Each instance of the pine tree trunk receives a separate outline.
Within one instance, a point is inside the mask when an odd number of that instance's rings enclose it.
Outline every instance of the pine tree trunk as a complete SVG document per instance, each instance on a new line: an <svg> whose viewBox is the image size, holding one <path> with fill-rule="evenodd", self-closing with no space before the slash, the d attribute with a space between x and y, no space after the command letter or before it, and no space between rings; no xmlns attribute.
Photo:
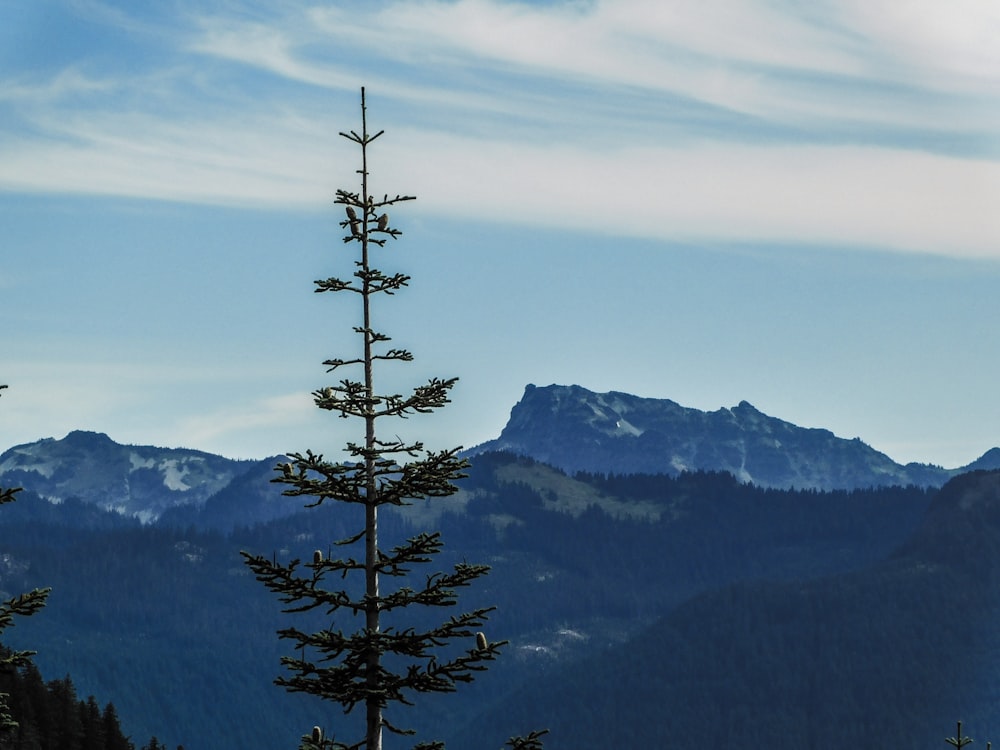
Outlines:
<svg viewBox="0 0 1000 750"><path fill-rule="evenodd" d="M374 457L376 448L373 370L373 339L370 306L372 291L368 275L369 263L368 231L369 213L367 208L369 201L367 159L367 122L363 88L362 91L362 199L365 206L361 222L362 268L364 274L362 299L363 308L365 392L368 400L366 422L366 448L368 452L365 459L366 481L366 627L370 634L378 633L380 626L379 618L378 537L378 504ZM366 702L367 729L366 750L382 750L382 718L379 698L370 696ZM369 690L374 691L379 687L380 653L373 647L367 655L366 664L367 669L366 682Z"/></svg>

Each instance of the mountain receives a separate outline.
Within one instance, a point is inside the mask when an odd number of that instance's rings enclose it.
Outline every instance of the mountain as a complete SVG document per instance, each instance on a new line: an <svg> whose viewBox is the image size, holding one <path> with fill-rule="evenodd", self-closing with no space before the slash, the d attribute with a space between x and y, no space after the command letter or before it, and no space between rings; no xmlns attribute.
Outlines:
<svg viewBox="0 0 1000 750"><path fill-rule="evenodd" d="M744 400L735 407L706 412L681 406L671 400L643 398L619 392L595 393L576 385L528 386L498 438L469 450L469 456L488 451L506 451L530 457L570 472L673 474L697 470L730 472L741 481L774 488L842 489L895 485L940 486L953 476L969 469L1000 468L1000 449L993 449L969 467L951 470L924 464L901 465L857 439L845 440L824 429L803 428L762 413Z"/></svg>
<svg viewBox="0 0 1000 750"><path fill-rule="evenodd" d="M545 748L583 750L623 746L670 747L694 736L704 747L766 747L775 750L840 750L851 747L934 747L963 718L963 731L983 743L1000 734L1000 684L1000 633L995 626L1000 610L1000 472L972 472L953 479L935 495L920 526L892 555L863 569L805 581L743 581L696 595L622 644L542 674L475 717L449 746L461 750L478 747L477 738L511 725L551 727Z"/></svg>
<svg viewBox="0 0 1000 750"><path fill-rule="evenodd" d="M284 457L273 457L261 461L253 462L245 472L237 475L220 490L208 498L204 503L179 505L166 509L156 522L160 525L181 528L192 526L202 530L215 530L227 533L239 527L269 522L301 511L307 501L300 497L287 497L282 494L284 487L271 481L275 476L275 465Z"/></svg>
<svg viewBox="0 0 1000 750"><path fill-rule="evenodd" d="M933 491L909 486L826 493L768 489L740 483L728 474L695 472L678 475L572 475L523 457L485 453L475 459L456 496L385 509L380 518L380 540L387 550L416 533L438 529L446 544L432 571L463 562L490 564L491 574L461 594L461 608L497 605L486 629L491 639L511 641L503 656L488 672L453 696L419 696L415 711L398 719L421 730L420 739L451 739L465 717L477 716L499 699L581 660L587 663L693 599L734 583L805 581L844 574L880 561L909 538L932 500ZM282 605L254 580L238 554L240 549L288 559L309 559L316 548L349 557L358 550L332 547L332 542L355 534L361 520L356 507L333 503L223 533L167 518L149 525L71 498L56 506L26 490L0 512L0 592L53 586L49 605L28 623L9 632L10 646L38 650L37 662L45 675L71 674L82 691L112 699L134 737L157 735L185 745L233 750L248 744L275 747L290 744L317 723L347 731L338 707L319 707L272 685L288 646L274 631L301 622L281 614ZM474 747L500 747L506 737L540 725L507 724L479 737ZM259 472L259 484L271 486L264 467L252 468L231 487ZM228 487L202 505L205 512L230 492ZM330 625L326 612L313 613L320 628ZM408 625L428 615L407 611ZM447 610L431 613L435 619L455 614Z"/></svg>
<svg viewBox="0 0 1000 750"><path fill-rule="evenodd" d="M990 471L1000 469L1000 448L992 448L975 461L964 467L959 470L962 473L981 470Z"/></svg>
<svg viewBox="0 0 1000 750"><path fill-rule="evenodd" d="M167 509L184 505L200 506L252 466L253 462L233 460L194 450L120 445L102 433L74 431L59 441L51 438L11 448L0 455L0 482L5 486L20 486L56 503L74 498L148 522L154 521Z"/></svg>
<svg viewBox="0 0 1000 750"><path fill-rule="evenodd" d="M478 452L456 495L388 509L380 518L380 541L388 549L414 533L440 529L446 546L434 569L471 560L493 568L483 583L462 593L462 608L498 605L487 630L491 639L511 641L497 665L457 696L421 698L412 718L423 739L441 737L456 750L500 744L510 734L551 725L551 750L630 744L662 746L711 726L711 745L732 739L783 748L869 746L847 730L909 741L944 731L957 716L984 722L1000 697L987 678L1000 669L1000 642L988 633L999 612L1000 503L989 473L956 478L939 491L929 481L839 490L787 489L740 481L760 476L759 444L770 434L772 455L793 446L797 476L860 473L851 450L870 460L868 446L769 418L747 404L710 414L648 399L554 386L528 390L501 438L538 434L569 457L580 435L590 436L594 456L617 448L607 424L637 441L686 417L690 427L728 416L730 426L716 429L718 449L703 441L694 456L743 453L743 476L686 465L640 473L640 455L629 471L583 462L567 471L513 452ZM119 445L103 434L75 432L64 438L15 447L0 456L0 484L25 486L16 503L0 510L0 593L52 585L49 607L9 636L9 646L38 649L37 662L49 676L70 673L83 690L113 700L136 737L159 731L186 744L231 750L251 744L286 745L317 723L342 728L350 718L272 686L287 645L274 632L291 623L243 565L239 550L301 560L358 531L357 508L329 502L308 511L271 481L275 461L236 462L195 451ZM543 428L546 420L566 426L566 436ZM1000 449L976 462L984 466L1000 461ZM936 467L902 467L910 476ZM816 468L806 471L810 440ZM827 730L842 743L816 739Z"/></svg>
<svg viewBox="0 0 1000 750"><path fill-rule="evenodd" d="M994 448L966 467L951 470L924 464L901 465L857 439L845 440L824 429L808 429L765 415L745 401L732 408L709 412L683 407L670 400L643 398L619 392L595 393L578 386L528 386L498 438L469 450L468 457L499 450L527 457L570 473L677 475L686 471L721 471L762 487L828 490L900 485L937 487L963 471L1000 468L1000 448ZM280 456L260 461L238 461L195 450L121 445L102 433L74 431L61 440L49 438L11 448L0 455L0 483L21 486L55 503L74 498L150 523L159 520L176 528L188 525L227 532L238 526L264 522L297 512L303 503L281 496L281 487L270 483Z"/></svg>

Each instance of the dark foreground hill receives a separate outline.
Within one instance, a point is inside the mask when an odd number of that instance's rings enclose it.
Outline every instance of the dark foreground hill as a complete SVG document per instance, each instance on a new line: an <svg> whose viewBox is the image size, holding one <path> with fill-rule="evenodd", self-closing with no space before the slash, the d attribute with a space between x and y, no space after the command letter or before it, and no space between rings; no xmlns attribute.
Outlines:
<svg viewBox="0 0 1000 750"><path fill-rule="evenodd" d="M917 532L889 558L866 569L805 582L747 581L697 596L621 645L545 675L477 717L451 747L472 750L476 736L514 722L530 725L540 722L552 727L549 748L670 747L688 743L692 737L703 747L766 747L772 750L938 746L959 718L965 720L963 731L983 741L1000 736L1000 556L1000 473L978 472L955 478L938 493Z"/></svg>
<svg viewBox="0 0 1000 750"><path fill-rule="evenodd" d="M745 485L725 474L699 473L678 476L571 476L528 459L494 454L478 456L457 497L419 504L382 516L382 537L385 545L421 530L442 530L446 547L436 569L462 561L489 563L492 574L462 596L463 606L499 605L488 629L491 640L510 639L504 658L467 690L424 703L418 696L419 711L400 719L421 729L420 739L453 739L464 719L579 660L593 660L690 599L738 581L801 581L856 570L884 558L917 528L932 495L919 487L832 492L768 490ZM49 607L10 633L11 645L39 650L37 662L45 675L71 674L80 691L114 701L127 732L138 738L155 734L168 744L234 750L247 746L290 747L315 724L343 727L339 709L285 693L271 684L285 647L274 634L290 622L240 561L241 548L282 558L305 557L356 531L355 508L328 505L227 533L146 525L71 499L57 506L24 492L13 506L5 506L0 530L0 590L19 591L35 586L53 586ZM475 747L499 747L509 735L539 726L505 722L480 738ZM540 724L557 726L568 704Z"/></svg>
<svg viewBox="0 0 1000 750"><path fill-rule="evenodd" d="M1000 452L993 449L969 466L951 470L924 464L901 465L858 439L843 439L824 429L803 428L760 412L747 402L710 412L687 408L667 399L643 398L619 392L595 393L579 386L552 385L545 387L528 386L499 437L469 451L471 455L486 451L508 451L559 467L568 472L675 474L685 471L723 471L759 486L781 488L846 489L894 485L940 486L951 477L972 469L1000 469Z"/></svg>

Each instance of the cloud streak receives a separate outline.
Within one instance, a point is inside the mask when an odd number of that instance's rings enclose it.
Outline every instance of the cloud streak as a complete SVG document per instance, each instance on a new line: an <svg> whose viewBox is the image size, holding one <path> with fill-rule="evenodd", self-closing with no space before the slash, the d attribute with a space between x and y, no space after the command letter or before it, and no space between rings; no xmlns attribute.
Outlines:
<svg viewBox="0 0 1000 750"><path fill-rule="evenodd" d="M539 148L473 142L457 145L453 138L436 144L428 135L409 134L394 145L387 156L390 163L403 164L409 173L393 178L418 190L425 206L493 219L659 239L699 239L805 241L984 257L995 255L1000 237L1000 218L994 208L1000 201L1000 164L896 150L859 147L793 146L774 148L709 143L689 148L639 148L593 156L568 148ZM427 174L419 161L406 156L418 147L442 169Z"/></svg>
<svg viewBox="0 0 1000 750"><path fill-rule="evenodd" d="M315 209L327 203L344 153L329 131L346 125L333 118L328 92L335 92L338 110L364 81L379 99L379 123L395 131L380 163L386 181L420 195L427 210L473 218L666 239L708 239L846 244L978 257L1000 257L1000 228L993 208L1000 198L1000 166L995 131L1000 122L1000 55L992 41L1000 16L992 3L966 0L944 7L921 1L903 17L893 4L843 0L804 11L760 0L740 4L711 0L694 7L638 0L525 4L489 0L425 1L356 6L297 6L266 19L233 12L228 2L211 13L183 17L169 29L173 53L156 58L139 74L89 69L85 60L44 80L23 78L0 88L0 105L26 126L8 129L0 142L0 189L10 192L90 193L254 207ZM92 100L84 110L73 106L83 92Z"/></svg>

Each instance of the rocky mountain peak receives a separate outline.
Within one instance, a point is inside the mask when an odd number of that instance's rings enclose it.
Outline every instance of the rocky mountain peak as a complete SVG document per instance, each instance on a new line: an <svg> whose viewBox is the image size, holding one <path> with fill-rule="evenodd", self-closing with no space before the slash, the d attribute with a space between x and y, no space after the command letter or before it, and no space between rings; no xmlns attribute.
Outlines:
<svg viewBox="0 0 1000 750"><path fill-rule="evenodd" d="M733 407L710 412L684 407L668 399L644 398L620 392L595 393L577 385L527 386L499 437L471 450L470 455L494 449L526 456L570 472L675 474L695 470L728 471L742 481L775 488L846 489L891 485L939 486L959 471L918 464L901 465L857 439L843 439L824 429L804 428L765 414L744 399Z"/></svg>
<svg viewBox="0 0 1000 750"><path fill-rule="evenodd" d="M115 443L107 434L95 431L77 430L73 430L66 435L61 442L68 445L100 445L107 446Z"/></svg>

